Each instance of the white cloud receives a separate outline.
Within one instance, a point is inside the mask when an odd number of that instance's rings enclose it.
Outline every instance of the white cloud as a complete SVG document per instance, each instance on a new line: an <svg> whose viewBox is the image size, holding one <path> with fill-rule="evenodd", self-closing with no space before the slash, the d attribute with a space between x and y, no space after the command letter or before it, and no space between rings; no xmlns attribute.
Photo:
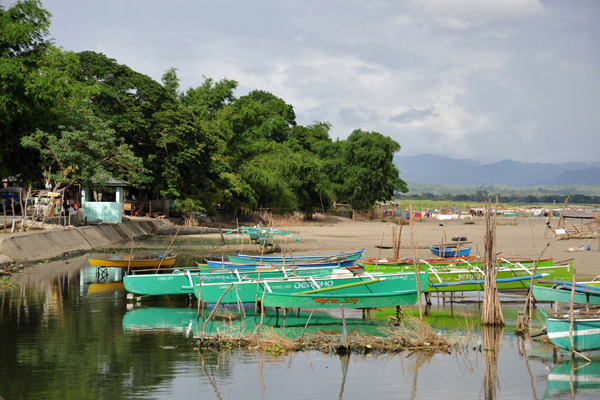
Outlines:
<svg viewBox="0 0 600 400"><path fill-rule="evenodd" d="M200 2L177 0L167 8L163 2L137 0L69 3L58 0L45 0L43 5L53 13L51 32L58 45L73 51L95 50L159 81L166 68L177 67L183 89L200 85L204 76L219 80L225 78L239 81L238 96L255 89L269 91L295 107L298 123L332 122L332 136L344 138L355 129L376 130L397 140L408 156L428 151L490 161L508 159L524 161L593 161L598 159L597 149L600 145L600 88L598 47L600 7L593 1L483 0L361 1L357 0L247 1Z"/></svg>

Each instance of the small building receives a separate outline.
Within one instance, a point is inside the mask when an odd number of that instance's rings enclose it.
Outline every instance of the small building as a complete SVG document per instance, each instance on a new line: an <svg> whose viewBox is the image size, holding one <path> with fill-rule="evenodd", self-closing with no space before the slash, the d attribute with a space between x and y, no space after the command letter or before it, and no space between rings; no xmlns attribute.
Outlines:
<svg viewBox="0 0 600 400"><path fill-rule="evenodd" d="M127 182L110 179L108 182L93 188L82 186L81 193L81 209L83 212L83 216L88 224L103 223L121 223L122 221L124 196L123 195L125 187L130 186Z"/></svg>

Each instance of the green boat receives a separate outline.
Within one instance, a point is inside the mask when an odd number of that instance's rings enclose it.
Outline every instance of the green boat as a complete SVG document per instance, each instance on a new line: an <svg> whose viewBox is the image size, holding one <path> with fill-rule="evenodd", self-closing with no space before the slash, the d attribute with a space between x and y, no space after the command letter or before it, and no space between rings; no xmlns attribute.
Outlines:
<svg viewBox="0 0 600 400"><path fill-rule="evenodd" d="M446 258L437 258L419 259L417 263L422 268L434 269L437 271L441 271L459 269L468 269L476 271L482 270L485 261L483 257L469 256L470 257ZM414 269L415 259L388 259L384 258L380 259L369 258L362 264L365 271L372 272L403 272ZM498 258L496 263L498 267L512 267L520 269L526 268L533 269L536 260L516 259ZM538 262L538 267L549 266L555 265L552 258L543 259Z"/></svg>
<svg viewBox="0 0 600 400"><path fill-rule="evenodd" d="M600 349L600 316L596 315L590 315L580 312L574 314L572 332L573 344L574 350L579 352L596 349ZM551 342L556 346L562 349L570 351L572 350L570 338L570 333L571 319L569 314L551 314L545 316L547 334Z"/></svg>
<svg viewBox="0 0 600 400"><path fill-rule="evenodd" d="M295 293L324 288L333 291L353 285L353 294L386 293L402 292L412 290L416 291L415 274L411 272L407 273L373 274L365 273L355 274L347 270L335 270L333 274L318 277L312 276L283 279L262 279L258 281L247 281L228 283L205 283L194 285L194 294L207 303L216 303L222 295L221 303L229 304L253 302L261 298L263 293ZM427 284L427 271L422 271L421 276L423 289Z"/></svg>
<svg viewBox="0 0 600 400"><path fill-rule="evenodd" d="M380 278L335 286L294 293L288 293L273 291L266 291L263 299L265 307L316 308L338 308L342 306L346 308L366 308L385 307L415 304L418 300L418 294L413 272L409 275L414 279L395 283L392 287L383 278ZM427 272L422 272L421 277L421 291L427 287Z"/></svg>
<svg viewBox="0 0 600 400"><path fill-rule="evenodd" d="M481 259L477 258L471 260L463 258L456 259L420 260L419 267L429 271L429 285L424 292L446 292L483 291L485 276ZM512 261L505 259L499 259L496 269L498 286L498 290L528 289L534 267L535 261ZM571 263L562 265L553 265L553 259L540 260L536 273L536 278L553 279L571 276ZM406 263L386 264L378 263L365 263L363 267L367 271L414 271L414 264Z"/></svg>
<svg viewBox="0 0 600 400"><path fill-rule="evenodd" d="M234 235L226 240L229 241L245 236L249 237L250 241L258 242L262 245L266 242L269 246L272 242L274 234L299 241L303 238L296 234L270 227L263 227L259 225L254 226L243 226L224 233L223 235Z"/></svg>
<svg viewBox="0 0 600 400"><path fill-rule="evenodd" d="M217 282L224 283L237 282L252 279L264 279L283 278L297 276L317 276L331 274L336 267L332 266L327 267L309 268L276 268L278 269L266 268L261 270L243 271L233 269L211 270L214 272L206 272L202 270L197 270L177 271L172 273L150 274L134 274L123 276L123 283L126 290L137 295L167 295L190 294L194 293L193 286L198 284L200 277L204 283L210 283Z"/></svg>
<svg viewBox="0 0 600 400"><path fill-rule="evenodd" d="M570 303L571 299L571 291L572 285L568 282L554 281L557 282L553 287L548 287L534 285L532 289L532 294L537 301L542 301L563 302ZM573 295L573 302L576 304L581 304L600 305L600 288L588 284L576 283L575 292Z"/></svg>

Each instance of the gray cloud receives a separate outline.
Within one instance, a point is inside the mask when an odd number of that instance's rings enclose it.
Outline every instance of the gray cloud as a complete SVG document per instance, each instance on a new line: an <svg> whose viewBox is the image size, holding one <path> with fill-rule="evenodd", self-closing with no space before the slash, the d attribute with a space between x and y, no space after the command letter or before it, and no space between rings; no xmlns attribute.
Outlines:
<svg viewBox="0 0 600 400"><path fill-rule="evenodd" d="M437 115L432 107L425 109L416 109L412 108L402 113L393 115L389 119L390 122L394 122L404 124L425 119L428 117Z"/></svg>

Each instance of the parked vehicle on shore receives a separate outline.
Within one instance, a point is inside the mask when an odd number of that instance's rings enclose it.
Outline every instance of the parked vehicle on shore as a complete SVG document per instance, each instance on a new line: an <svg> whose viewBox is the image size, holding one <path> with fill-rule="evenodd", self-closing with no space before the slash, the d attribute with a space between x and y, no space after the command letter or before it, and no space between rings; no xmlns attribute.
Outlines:
<svg viewBox="0 0 600 400"><path fill-rule="evenodd" d="M2 187L0 190L0 206L8 213L13 213L13 209L15 215L21 212L21 201L23 194L23 188L19 187Z"/></svg>

